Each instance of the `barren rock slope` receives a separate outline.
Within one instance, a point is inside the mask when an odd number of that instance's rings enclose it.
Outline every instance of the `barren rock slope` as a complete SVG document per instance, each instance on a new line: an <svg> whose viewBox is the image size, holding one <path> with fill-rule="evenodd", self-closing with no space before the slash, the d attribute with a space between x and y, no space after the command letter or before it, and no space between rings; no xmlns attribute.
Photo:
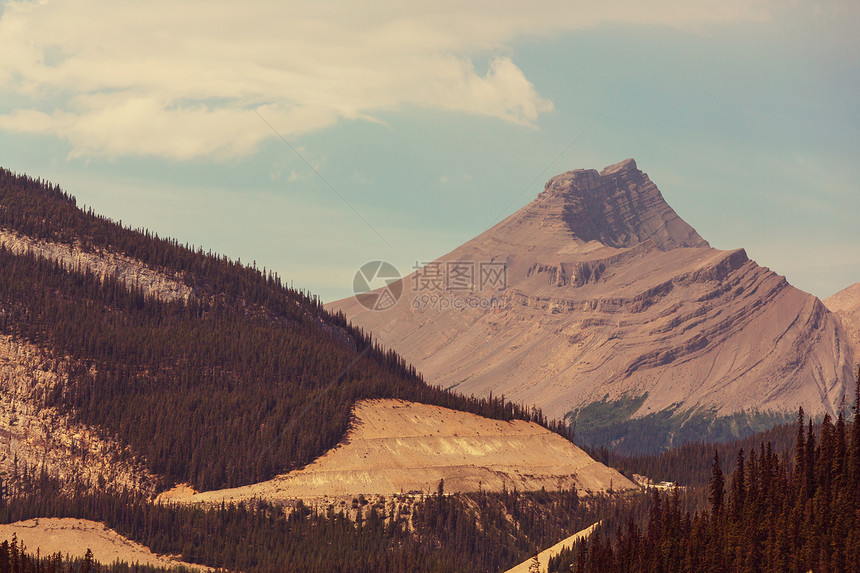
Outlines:
<svg viewBox="0 0 860 573"><path fill-rule="evenodd" d="M854 361L860 360L860 281L829 297L823 301L826 307L834 313L839 318L850 338L854 353Z"/></svg>
<svg viewBox="0 0 860 573"><path fill-rule="evenodd" d="M14 476L19 476L26 471L44 470L51 476L66 481L72 479L85 483L96 484L102 481L108 486L118 489L129 488L145 493L153 493L156 479L147 472L143 464L117 443L105 439L97 429L73 422L70 417L44 405L44 397L52 391L57 384L66 380L67 365L61 360L52 359L43 349L5 335L0 335L0 476L10 487L15 488Z"/></svg>
<svg viewBox="0 0 860 573"><path fill-rule="evenodd" d="M832 412L851 383L850 351L841 324L818 299L789 285L784 278L748 259L744 250L715 250L672 210L650 179L630 159L602 170L576 170L554 177L534 201L493 228L404 279L404 296L387 311L369 311L351 298L329 304L417 366L429 382L480 395L494 394L541 406L550 416L560 417L594 402L636 399L638 417L664 410L724 416L743 411L791 413L801 404L810 413ZM505 285L487 279L480 270L500 263L505 267ZM474 269L474 280L463 289L462 273L452 276L451 271L461 265ZM445 280L429 281L430 271Z"/></svg>
<svg viewBox="0 0 860 573"><path fill-rule="evenodd" d="M215 502L256 498L272 500L365 494L390 494L402 492L435 490L439 480L444 479L445 491L500 491L504 488L524 490L574 488L596 492L612 488L618 490L638 487L618 472L595 461L569 441L535 424L522 421L502 422L440 407L394 400L366 400L358 403L354 409L355 422L344 442L305 468L260 484L189 495L171 495L171 501L191 502Z"/></svg>
<svg viewBox="0 0 860 573"><path fill-rule="evenodd" d="M34 239L0 227L0 246L17 255L29 253L62 263L67 268L77 268L88 269L103 280L112 275L128 286L141 287L146 294L168 301L179 299L187 300L191 294L191 289L176 278L167 276L164 271L150 268L138 260L116 253L106 251L89 252L75 246Z"/></svg>

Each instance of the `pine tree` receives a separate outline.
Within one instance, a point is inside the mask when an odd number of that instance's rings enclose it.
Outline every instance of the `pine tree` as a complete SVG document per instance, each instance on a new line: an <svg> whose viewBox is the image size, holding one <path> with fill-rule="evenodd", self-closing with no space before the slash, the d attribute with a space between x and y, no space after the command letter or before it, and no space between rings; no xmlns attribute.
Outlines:
<svg viewBox="0 0 860 573"><path fill-rule="evenodd" d="M809 419L807 436L805 450L805 483L807 495L807 499L813 498L816 490L816 441L811 418Z"/></svg>
<svg viewBox="0 0 860 573"><path fill-rule="evenodd" d="M652 503L649 511L648 530L648 535L649 541L652 545L656 545L659 541L662 535L663 521L662 500L658 490L654 487L652 490Z"/></svg>
<svg viewBox="0 0 860 573"><path fill-rule="evenodd" d="M739 449L738 454L735 471L733 475L730 504L733 519L739 519L743 515L746 492L745 473L745 459L743 449Z"/></svg>
<svg viewBox="0 0 860 573"><path fill-rule="evenodd" d="M721 467L718 452L715 452L714 459L712 466L712 475L709 487L709 500L711 504L711 511L712 515L717 516L722 512L725 492L725 481Z"/></svg>
<svg viewBox="0 0 860 573"><path fill-rule="evenodd" d="M795 444L795 457L794 472L795 486L796 490L804 499L808 498L807 482L806 477L806 448L804 412L802 406L798 410L797 425L797 432Z"/></svg>

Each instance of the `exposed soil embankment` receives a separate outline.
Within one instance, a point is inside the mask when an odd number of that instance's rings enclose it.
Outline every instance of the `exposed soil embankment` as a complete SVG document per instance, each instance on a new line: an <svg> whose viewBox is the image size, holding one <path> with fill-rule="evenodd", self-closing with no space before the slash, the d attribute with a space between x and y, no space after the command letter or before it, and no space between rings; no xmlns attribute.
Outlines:
<svg viewBox="0 0 860 573"><path fill-rule="evenodd" d="M109 564L119 561L157 567L187 567L196 570L212 570L205 567L190 564L165 556L154 554L146 547L122 536L100 523L82 519L64 518L41 518L0 525L0 540L10 540L14 534L20 543L24 545L28 553L36 554L37 548L42 556L51 555L56 553L83 558L88 548L92 551L94 559L103 564Z"/></svg>
<svg viewBox="0 0 860 573"><path fill-rule="evenodd" d="M343 442L305 468L262 483L237 488L182 495L172 492L171 501L211 503L257 498L272 500L365 494L385 494L434 491L443 478L446 492L513 489L524 490L575 488L581 492L629 489L637 486L616 471L595 461L572 443L536 424L519 421L504 422L439 407L396 400L364 400L355 405L355 423Z"/></svg>

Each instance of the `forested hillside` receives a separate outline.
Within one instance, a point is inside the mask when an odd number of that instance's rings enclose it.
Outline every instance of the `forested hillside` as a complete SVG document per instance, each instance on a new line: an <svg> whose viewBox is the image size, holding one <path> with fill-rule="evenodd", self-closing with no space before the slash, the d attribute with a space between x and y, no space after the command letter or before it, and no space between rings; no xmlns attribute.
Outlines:
<svg viewBox="0 0 860 573"><path fill-rule="evenodd" d="M144 230L132 231L105 218L76 208L75 200L54 185L0 169L0 228L35 239L69 245L94 253L109 252L125 255L185 283L193 294L186 300L163 301L115 277L102 278L85 266L70 266L32 254L15 254L0 247L0 332L43 347L69 373L68 382L55 385L44 397L44 404L72 414L75 420L103 429L144 459L150 470L170 482L185 481L202 490L253 483L304 465L335 445L346 434L353 402L363 398L397 398L428 403L502 419L520 418L546 424L542 414L498 399L470 399L427 385L399 356L376 345L368 335L325 311L314 296L291 289L272 273L159 238Z"/></svg>
<svg viewBox="0 0 860 573"><path fill-rule="evenodd" d="M817 434L800 411L795 429L795 447L787 456L778 455L770 444L735 452L736 468L727 481L724 476L718 453L714 456L708 490L708 506L702 511L683 510L679 489L669 495L661 495L655 490L645 526L630 516L624 525L616 521L610 528L551 561L549 570L562 572L659 572L694 571L855 572L860 571L860 419L856 402L853 423L847 423L842 413L835 422L826 415ZM860 378L857 395L860 399Z"/></svg>
<svg viewBox="0 0 860 573"><path fill-rule="evenodd" d="M300 502L290 508L263 502L209 507L153 504L136 493L80 489L70 494L55 480L39 474L19 479L13 499L0 499L0 522L11 522L38 517L76 517L104 522L108 527L149 547L153 552L181 556L183 561L247 572L287 571L294 572L367 573L434 573L502 571L544 548L616 512L615 499L608 497L579 498L575 491L446 494L442 483L435 494L423 497L395 496L369 503L362 497L354 502L360 509L355 522L341 505L311 509Z"/></svg>
<svg viewBox="0 0 860 573"><path fill-rule="evenodd" d="M763 443L770 443L773 451L780 455L786 455L795 445L795 426L791 424L782 424L742 439L735 439L725 442L707 443L703 441L688 442L657 454L635 455L624 455L604 447L584 449L592 458L618 470L630 477L635 473L645 476L656 482L667 481L676 483L683 487L706 485L710 479L712 467L711 461L715 452L719 454L722 469L726 474L734 470L736 461L735 455L739 449L749 451Z"/></svg>
<svg viewBox="0 0 860 573"><path fill-rule="evenodd" d="M102 564L94 560L92 553L88 551L83 558L69 558L67 554L57 553L48 556L40 555L13 539L0 542L0 573L158 573L171 571L177 573L178 569L174 568L166 568L124 563Z"/></svg>

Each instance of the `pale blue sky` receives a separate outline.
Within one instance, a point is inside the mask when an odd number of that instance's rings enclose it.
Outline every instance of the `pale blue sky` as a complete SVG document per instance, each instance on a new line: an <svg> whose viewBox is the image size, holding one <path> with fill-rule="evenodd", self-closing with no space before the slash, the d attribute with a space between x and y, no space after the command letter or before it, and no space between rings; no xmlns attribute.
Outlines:
<svg viewBox="0 0 860 573"><path fill-rule="evenodd" d="M860 9L847 2L726 2L717 7L687 2L617 3L601 8L569 8L566 2L547 2L535 8L495 2L405 7L383 0L361 4L256 2L250 11L237 3L207 2L178 14L174 3L114 3L108 11L87 0L3 4L0 28L0 166L55 181L97 212L264 266L329 300L349 295L354 271L367 260L387 259L407 273L414 262L438 257L532 200L550 176L574 168L598 168L631 156L652 177L674 209L717 249L745 247L754 260L788 277L791 283L822 298L860 280L860 111L860 44L855 38ZM261 115L316 168L333 191L265 124Z"/></svg>

